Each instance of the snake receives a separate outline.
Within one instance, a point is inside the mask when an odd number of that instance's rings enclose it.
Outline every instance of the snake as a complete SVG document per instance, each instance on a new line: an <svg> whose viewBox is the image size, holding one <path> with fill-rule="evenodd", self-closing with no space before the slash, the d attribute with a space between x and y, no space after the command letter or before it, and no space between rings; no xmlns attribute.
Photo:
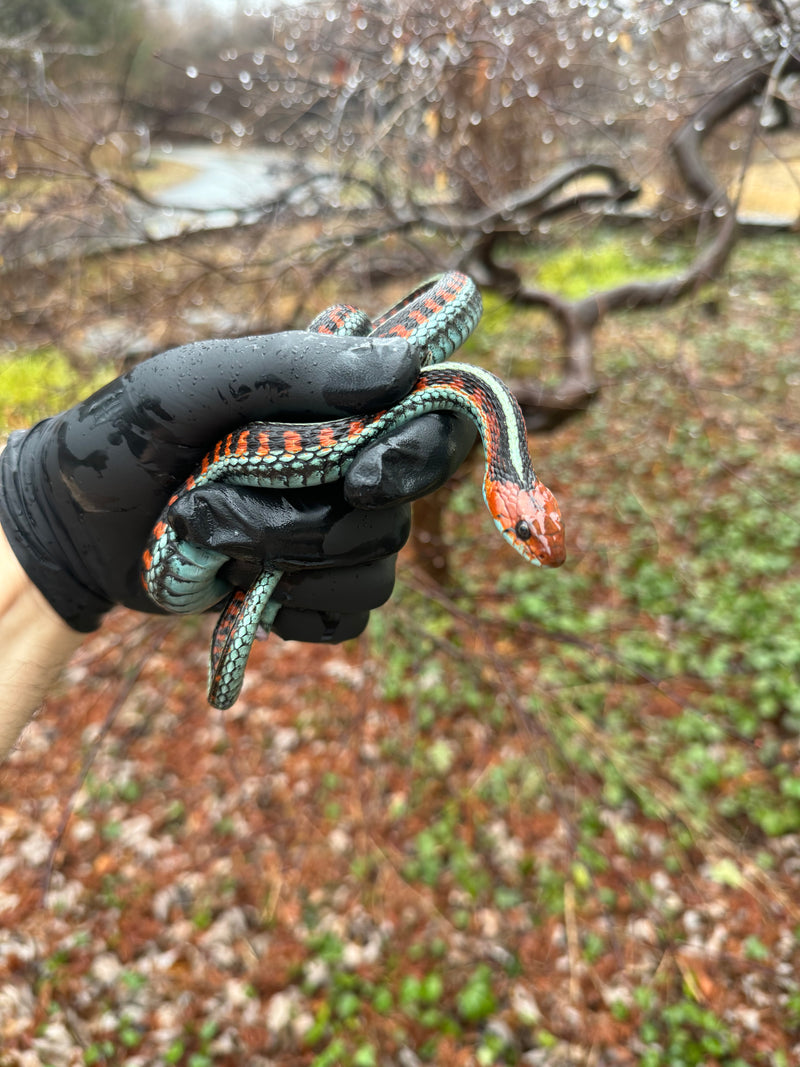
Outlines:
<svg viewBox="0 0 800 1067"><path fill-rule="evenodd" d="M462 272L450 271L421 285L373 321L354 305L336 304L323 311L306 327L310 332L404 338L419 351L421 372L410 392L394 406L372 415L305 423L251 422L221 439L171 497L151 533L141 563L142 582L151 599L164 611L178 613L204 611L225 601L213 634L209 659L208 702L217 709L231 708L241 692L247 659L260 626L268 635L281 604L273 596L283 571L267 563L249 589L232 589L218 573L229 558L218 551L181 540L169 523L169 510L179 498L207 483L221 481L231 485L283 489L326 484L343 478L359 451L377 438L431 411L451 411L472 419L481 437L485 458L482 496L502 537L532 565L558 567L565 561L564 525L555 496L536 476L529 453L525 421L516 399L500 377L476 365L446 361L475 329L482 314L482 299L474 282Z"/></svg>

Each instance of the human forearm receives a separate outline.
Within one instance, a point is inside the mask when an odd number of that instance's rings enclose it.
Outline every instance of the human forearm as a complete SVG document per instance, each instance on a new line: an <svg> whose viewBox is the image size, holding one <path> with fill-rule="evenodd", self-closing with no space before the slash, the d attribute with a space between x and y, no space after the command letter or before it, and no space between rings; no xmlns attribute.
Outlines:
<svg viewBox="0 0 800 1067"><path fill-rule="evenodd" d="M6 756L35 710L39 706L73 652L85 636L71 629L53 610L22 569L4 535L0 532L0 675L4 680L0 695L0 760Z"/></svg>

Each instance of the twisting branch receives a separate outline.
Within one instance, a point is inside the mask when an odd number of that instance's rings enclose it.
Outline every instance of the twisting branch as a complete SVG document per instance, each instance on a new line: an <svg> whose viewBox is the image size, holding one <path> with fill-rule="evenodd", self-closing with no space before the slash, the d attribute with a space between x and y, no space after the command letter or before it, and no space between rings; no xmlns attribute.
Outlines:
<svg viewBox="0 0 800 1067"><path fill-rule="evenodd" d="M700 248L689 267L676 275L657 281L631 281L574 302L526 285L515 269L494 259L498 234L486 235L477 241L472 250L490 283L516 305L544 308L557 322L562 332L564 351L561 382L554 390L523 382L514 383L531 431L549 430L592 403L598 389L594 366L594 331L605 316L616 311L671 306L715 278L722 272L735 244L739 228L733 204L702 158L703 143L710 132L741 107L754 102L774 78L775 65L762 65L742 75L711 98L684 122L669 147L685 187L698 202L701 226L707 224L713 235L707 244ZM782 58L781 74L800 70L800 59L787 52Z"/></svg>

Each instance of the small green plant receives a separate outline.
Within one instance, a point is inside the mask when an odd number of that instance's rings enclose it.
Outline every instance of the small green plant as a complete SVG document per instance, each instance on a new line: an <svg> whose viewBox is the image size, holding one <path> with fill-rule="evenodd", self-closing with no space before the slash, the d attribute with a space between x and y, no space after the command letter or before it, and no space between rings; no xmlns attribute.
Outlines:
<svg viewBox="0 0 800 1067"><path fill-rule="evenodd" d="M663 1006L654 1005L654 1011L641 1023L640 1036L645 1047L640 1063L645 1067L702 1067L712 1061L722 1067L748 1067L737 1055L739 1039L716 1014L686 996L677 1002Z"/></svg>
<svg viewBox="0 0 800 1067"><path fill-rule="evenodd" d="M481 1022L490 1016L497 1008L497 999L493 989L492 970L485 964L477 967L469 977L457 996L457 1010L464 1021L471 1023Z"/></svg>
<svg viewBox="0 0 800 1067"><path fill-rule="evenodd" d="M164 1059L167 1064L178 1064L184 1056L186 1051L186 1047L184 1041L179 1038L172 1042L164 1054Z"/></svg>
<svg viewBox="0 0 800 1067"><path fill-rule="evenodd" d="M94 1067L110 1062L115 1052L115 1047L113 1041L107 1039L97 1042L92 1042L84 1051L83 1058L85 1067Z"/></svg>

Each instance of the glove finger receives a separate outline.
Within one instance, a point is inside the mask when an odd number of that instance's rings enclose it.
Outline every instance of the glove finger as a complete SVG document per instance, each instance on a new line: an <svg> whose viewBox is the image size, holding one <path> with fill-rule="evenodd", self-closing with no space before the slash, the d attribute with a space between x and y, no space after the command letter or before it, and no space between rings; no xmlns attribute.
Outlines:
<svg viewBox="0 0 800 1067"><path fill-rule="evenodd" d="M169 522L181 540L223 553L232 559L252 564L257 570L267 561L284 569L313 566L342 566L369 561L397 553L405 543L410 533L410 509L404 505L373 512L355 510L343 500L339 485L292 491L273 491L210 483L179 499L170 510Z"/></svg>
<svg viewBox="0 0 800 1067"><path fill-rule="evenodd" d="M448 412L435 412L420 417L385 436L358 454L345 477L345 499L358 508L382 508L388 505L411 501L427 494L442 486L460 466L475 443L477 432L473 420Z"/></svg>
<svg viewBox="0 0 800 1067"><path fill-rule="evenodd" d="M286 575L275 591L276 600L286 606L308 610L344 613L359 613L380 607L390 599L395 583L397 557L395 555L354 567L308 570Z"/></svg>
<svg viewBox="0 0 800 1067"><path fill-rule="evenodd" d="M336 644L359 636L367 626L369 619L369 612L350 614L304 611L284 607L278 614L271 631L285 640L295 640L310 643Z"/></svg>
<svg viewBox="0 0 800 1067"><path fill-rule="evenodd" d="M309 569L284 574L274 593L275 600L282 605L305 610L319 610L327 612L344 613L368 611L381 606L390 599L394 587L397 556L393 556L352 567ZM233 561L220 571L220 577L235 588L248 589L261 572L250 564Z"/></svg>
<svg viewBox="0 0 800 1067"><path fill-rule="evenodd" d="M134 431L166 441L180 441L184 447L206 448L220 436L250 420L320 420L375 411L395 403L409 391L418 374L418 356L403 339L356 338L296 331L270 335L192 343L166 352L142 363L112 385L126 392Z"/></svg>

